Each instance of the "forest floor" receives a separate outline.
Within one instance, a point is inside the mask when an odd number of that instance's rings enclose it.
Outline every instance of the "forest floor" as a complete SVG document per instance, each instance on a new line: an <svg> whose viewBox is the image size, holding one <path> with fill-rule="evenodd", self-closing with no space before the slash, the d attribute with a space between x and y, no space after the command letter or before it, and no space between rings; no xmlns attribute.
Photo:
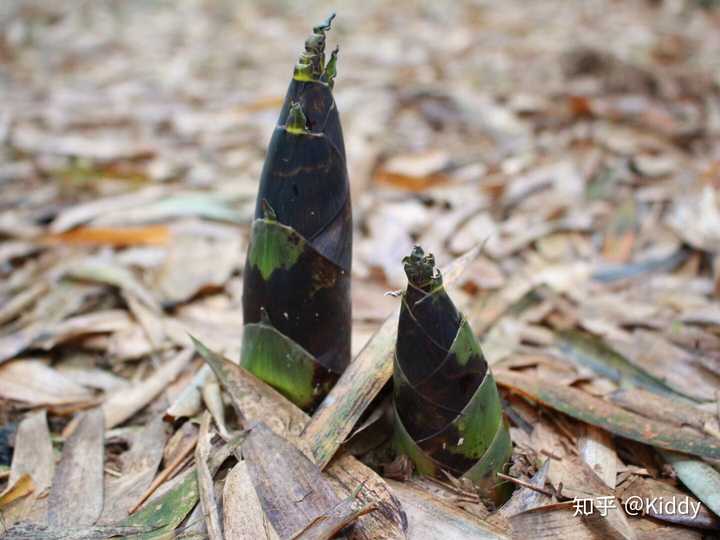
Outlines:
<svg viewBox="0 0 720 540"><path fill-rule="evenodd" d="M0 4L0 426L0 530L9 538L97 538L178 530L180 537L216 537L218 521L230 539L265 526L267 539L289 525L267 511L267 492L252 489L257 478L228 460L239 426L229 404L243 404L228 381L211 375L187 334L237 362L242 332L242 273L260 169L296 59L312 26L337 10L329 42L341 44L335 94L344 130L355 222L353 261L353 352L358 353L400 302L386 293L405 286L401 260L416 243L433 253L441 268L478 245L483 246L450 291L474 328L500 387L515 449L509 473L519 485L510 503L498 510L459 480L408 479L398 462L381 463L375 451L390 435L370 409L363 419L369 435L333 442L359 459L337 457L323 473L312 469L309 476L351 493L360 477L375 488L359 491L364 514L350 534L358 538L489 538L698 538L720 532L720 56L720 9L692 1L410 1L322 2L138 1L12 1ZM626 504L632 497L701 503L696 513L662 504L634 517ZM604 515L577 512L581 498L613 503ZM309 418L278 405L256 415L271 424L280 409L304 425ZM281 442L277 455L300 460Z"/></svg>

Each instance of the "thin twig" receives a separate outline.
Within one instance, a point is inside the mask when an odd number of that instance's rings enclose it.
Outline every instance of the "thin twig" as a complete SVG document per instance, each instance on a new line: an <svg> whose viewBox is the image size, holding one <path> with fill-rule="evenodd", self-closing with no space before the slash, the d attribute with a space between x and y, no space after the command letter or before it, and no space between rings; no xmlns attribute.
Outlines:
<svg viewBox="0 0 720 540"><path fill-rule="evenodd" d="M471 492L454 485L448 482L445 482L438 478L427 476L427 480L447 490L452 492L457 495L463 497L473 497L477 500L475 502L479 501L480 499L477 493ZM449 481L454 478L446 471L442 469L442 473L445 474Z"/></svg>
<svg viewBox="0 0 720 540"><path fill-rule="evenodd" d="M506 480L508 480L518 485L522 486L550 497L554 497L553 493L543 488L541 488L523 480L507 475L498 472L497 476Z"/></svg>
<svg viewBox="0 0 720 540"><path fill-rule="evenodd" d="M199 435L195 434L191 442L183 452L179 455L154 479L152 483L143 495L133 507L129 510L128 514L132 514L137 511L144 502L154 493L157 488L183 466L193 458L192 452L197 442Z"/></svg>
<svg viewBox="0 0 720 540"><path fill-rule="evenodd" d="M207 462L211 449L211 443L210 424L212 417L210 412L206 411L203 415L195 452L195 456L198 486L200 502L202 507L209 540L223 540L223 536L218 509L213 487L213 477L208 467Z"/></svg>
<svg viewBox="0 0 720 540"><path fill-rule="evenodd" d="M562 458L556 454L550 451L545 449L540 449L540 453L548 457L557 461L562 461Z"/></svg>

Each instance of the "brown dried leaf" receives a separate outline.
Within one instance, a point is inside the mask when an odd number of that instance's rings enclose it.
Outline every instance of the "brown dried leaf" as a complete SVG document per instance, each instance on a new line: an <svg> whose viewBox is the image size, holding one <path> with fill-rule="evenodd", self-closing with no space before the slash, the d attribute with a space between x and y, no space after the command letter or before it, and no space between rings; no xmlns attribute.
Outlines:
<svg viewBox="0 0 720 540"><path fill-rule="evenodd" d="M22 359L13 361L0 366L0 397L23 402L32 405L53 405L86 402L92 399L93 394L41 360Z"/></svg>
<svg viewBox="0 0 720 540"><path fill-rule="evenodd" d="M243 446L242 453L248 465L248 470L262 507L273 527L281 538L288 539L295 537L298 532L304 530L308 524L338 505L340 501L330 483L323 475L319 468L307 459L299 450L277 435L261 422L251 428L250 434Z"/></svg>
<svg viewBox="0 0 720 540"><path fill-rule="evenodd" d="M277 540L278 536L272 525L268 520L263 510L248 472L248 466L246 461L241 461L235 465L226 478L223 496L224 532L227 538L270 540Z"/></svg>
<svg viewBox="0 0 720 540"><path fill-rule="evenodd" d="M48 524L52 527L70 527L89 526L95 524L103 509L103 490L104 434L105 429L103 412L99 407L80 414L79 421L76 429L65 442L62 457L54 475L48 499Z"/></svg>

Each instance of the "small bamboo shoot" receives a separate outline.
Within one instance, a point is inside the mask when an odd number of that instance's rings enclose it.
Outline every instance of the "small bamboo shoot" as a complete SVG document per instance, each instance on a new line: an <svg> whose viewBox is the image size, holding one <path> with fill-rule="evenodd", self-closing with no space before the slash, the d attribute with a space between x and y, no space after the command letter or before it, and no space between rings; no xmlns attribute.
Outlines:
<svg viewBox="0 0 720 540"><path fill-rule="evenodd" d="M478 344L466 319L457 309L446 292L432 254L427 254L417 245L411 255L403 260L409 283L402 299L394 366L395 444L397 449L410 457L421 474L438 476L441 470L470 479L489 495L499 498L497 473L503 470L511 455L511 441L502 413L497 387Z"/></svg>

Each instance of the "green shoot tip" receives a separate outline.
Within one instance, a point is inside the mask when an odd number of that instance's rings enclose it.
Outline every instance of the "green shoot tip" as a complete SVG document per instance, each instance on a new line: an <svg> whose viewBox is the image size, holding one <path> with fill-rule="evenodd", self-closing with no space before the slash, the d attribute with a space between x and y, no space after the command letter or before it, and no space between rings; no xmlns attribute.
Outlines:
<svg viewBox="0 0 720 540"><path fill-rule="evenodd" d="M302 81L317 81L326 83L332 88L336 71L337 55L338 47L334 50L329 61L325 65L325 55L326 37L325 33L330 30L332 22L336 15L333 12L327 19L317 26L313 27L313 33L305 40L305 49L301 54L296 64L293 77L297 80Z"/></svg>
<svg viewBox="0 0 720 540"><path fill-rule="evenodd" d="M277 215L275 211L271 206L267 199L263 198L261 203L263 216L264 219L272 221L277 221Z"/></svg>
<svg viewBox="0 0 720 540"><path fill-rule="evenodd" d="M307 133L307 119L299 102L292 102L290 106L285 128L288 133L299 134Z"/></svg>

